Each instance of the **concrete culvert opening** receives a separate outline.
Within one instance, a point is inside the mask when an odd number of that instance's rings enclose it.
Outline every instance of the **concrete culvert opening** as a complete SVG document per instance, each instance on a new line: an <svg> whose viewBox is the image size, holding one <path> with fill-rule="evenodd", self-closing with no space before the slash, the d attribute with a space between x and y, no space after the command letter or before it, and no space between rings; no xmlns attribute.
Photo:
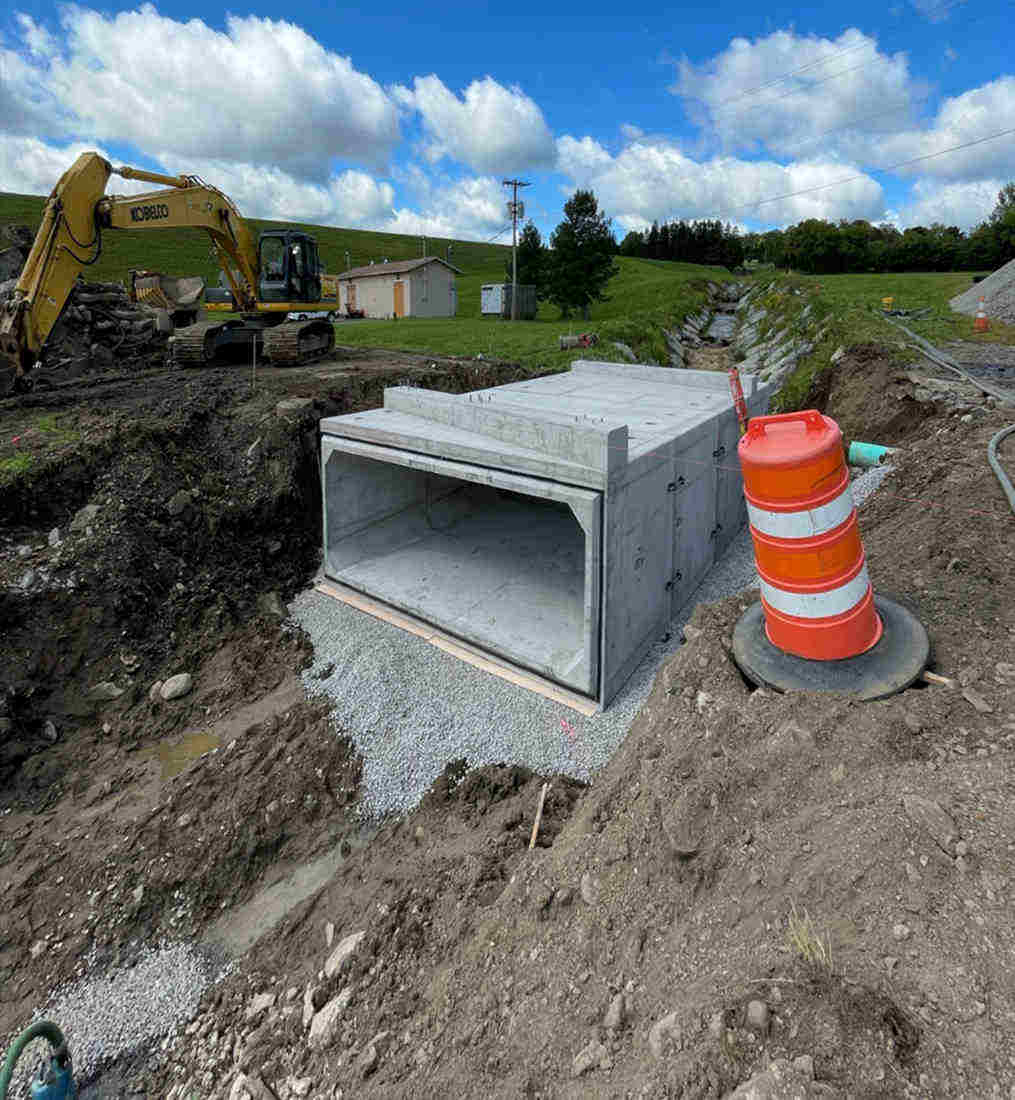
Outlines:
<svg viewBox="0 0 1015 1100"><path fill-rule="evenodd" d="M582 693L595 695L598 670L598 627L599 493L487 469L469 469L461 464L341 439L325 442L325 488L327 513L334 518L326 532L327 576L426 621L451 634Z"/></svg>
<svg viewBox="0 0 1015 1100"><path fill-rule="evenodd" d="M403 387L386 389L383 408L321 421L325 579L342 587L331 594L370 610L373 599L417 620L405 628L424 635L432 628L469 643L493 658L608 706L746 519L735 449L740 432L724 374L578 360L568 372L457 396ZM743 379L750 414L766 411L769 389Z"/></svg>

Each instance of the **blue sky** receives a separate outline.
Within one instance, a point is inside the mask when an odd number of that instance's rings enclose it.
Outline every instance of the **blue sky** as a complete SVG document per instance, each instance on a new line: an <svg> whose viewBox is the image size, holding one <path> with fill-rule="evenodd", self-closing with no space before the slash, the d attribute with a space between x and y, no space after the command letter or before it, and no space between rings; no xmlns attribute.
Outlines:
<svg viewBox="0 0 1015 1100"><path fill-rule="evenodd" d="M955 0L912 0L833 7L698 3L668 10L652 5L500 5L493 12L474 2L322 10L303 2L235 8L221 15L195 3L61 7L18 0L0 20L0 190L46 193L80 150L97 148L116 161L197 173L227 191L247 215L478 239L493 237L505 227L503 176L531 179L526 208L545 235L561 219L564 200L578 186L592 187L619 234L672 217L719 217L756 230L815 217L974 225L991 211L999 187L1015 176L1015 131L1015 104L1015 69L1008 43L1014 5Z"/></svg>

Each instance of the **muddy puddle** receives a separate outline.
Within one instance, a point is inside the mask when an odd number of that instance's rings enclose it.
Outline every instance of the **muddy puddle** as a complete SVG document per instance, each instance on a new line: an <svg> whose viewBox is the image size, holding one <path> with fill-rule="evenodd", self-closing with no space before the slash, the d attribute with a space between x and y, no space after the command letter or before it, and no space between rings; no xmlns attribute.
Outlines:
<svg viewBox="0 0 1015 1100"><path fill-rule="evenodd" d="M219 747L221 743L220 736L211 730L201 730L186 733L178 738L168 739L156 745L151 753L160 763L162 780L166 781L178 775L203 755Z"/></svg>

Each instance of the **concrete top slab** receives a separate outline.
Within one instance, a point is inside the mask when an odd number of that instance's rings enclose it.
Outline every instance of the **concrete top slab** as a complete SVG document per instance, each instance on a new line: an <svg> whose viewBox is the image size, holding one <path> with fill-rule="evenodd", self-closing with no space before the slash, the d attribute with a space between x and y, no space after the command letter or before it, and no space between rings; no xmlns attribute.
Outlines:
<svg viewBox="0 0 1015 1100"><path fill-rule="evenodd" d="M404 386L385 390L385 408L322 420L321 432L588 486L603 487L627 477L630 465L691 433L733 406L726 377L724 373L577 360L567 374L549 375L458 396ZM746 396L755 392L755 377L746 374L742 380Z"/></svg>

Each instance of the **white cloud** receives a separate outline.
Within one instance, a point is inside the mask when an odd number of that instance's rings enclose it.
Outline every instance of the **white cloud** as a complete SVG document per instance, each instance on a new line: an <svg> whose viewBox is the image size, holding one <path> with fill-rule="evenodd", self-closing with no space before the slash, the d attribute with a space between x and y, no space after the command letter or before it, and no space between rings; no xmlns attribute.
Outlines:
<svg viewBox="0 0 1015 1100"><path fill-rule="evenodd" d="M988 218L996 203L998 194L1006 181L999 178L965 182L942 182L932 179L917 179L912 186L909 200L896 212L897 222L901 227L939 223L958 226L966 231Z"/></svg>
<svg viewBox="0 0 1015 1100"><path fill-rule="evenodd" d="M833 155L843 144L831 131L844 130L854 137L841 153L849 159L877 149L879 143L868 135L864 143L853 123L889 112L904 126L926 90L911 77L905 53L890 55L881 52L875 39L852 27L834 39L800 35L790 30L781 30L755 41L735 37L724 51L699 66L684 58L677 63L677 79L670 89L684 100L685 111L702 129L704 139L727 150L757 151L764 148L777 155L791 155L802 143L825 134L821 147L826 155Z"/></svg>
<svg viewBox="0 0 1015 1100"><path fill-rule="evenodd" d="M881 185L849 164L817 160L795 162L783 165L770 161L717 157L699 163L673 145L658 141L633 141L615 157L589 138L579 141L566 136L558 142L560 168L577 186L593 188L605 213L615 217L622 229L641 228L648 222L673 218L711 218L758 221L768 224L784 224L808 218L870 218L880 216L884 206ZM818 187L859 174L860 178L840 185L755 206L758 201Z"/></svg>
<svg viewBox="0 0 1015 1100"><path fill-rule="evenodd" d="M339 226L373 228L383 222L391 210L395 195L392 185L357 170L349 170L333 175L324 183L311 182L297 178L274 165L240 163L209 159L176 166L172 157L165 153L158 158L171 171L186 171L195 173L230 196L243 215L274 220L287 220Z"/></svg>
<svg viewBox="0 0 1015 1100"><path fill-rule="evenodd" d="M415 78L412 88L396 86L392 93L403 107L420 115L425 137L423 153L433 164L445 157L467 165L481 173L519 172L552 167L554 156L554 141L539 106L517 86L505 87L488 76L470 83L461 97L456 95L435 75Z"/></svg>
<svg viewBox="0 0 1015 1100"><path fill-rule="evenodd" d="M419 234L477 240L487 240L505 225L504 190L498 179L487 176L465 178L439 186L432 186L419 211L400 207L387 222L377 227L393 233Z"/></svg>
<svg viewBox="0 0 1015 1100"><path fill-rule="evenodd" d="M83 152L96 152L112 161L108 153L92 144L73 143L62 146L48 144L35 138L0 133L0 190L20 194L49 195L62 175ZM129 181L113 176L107 189L109 193L135 194L152 189L152 184L136 181Z"/></svg>
<svg viewBox="0 0 1015 1100"><path fill-rule="evenodd" d="M324 184L300 179L278 167L205 158L193 159L182 164L175 155L164 153L154 157L166 173L186 172L196 174L227 194L245 217L369 229L415 235L422 233L451 238L484 240L505 224L503 187L494 177L474 177L437 182L409 164L403 174L414 181L421 194L417 209L397 204L393 185L356 169L335 173ZM26 194L49 194L60 177L82 152L96 151L117 164L108 152L92 144L72 143L60 146L24 136L0 134L0 190ZM133 194L153 190L153 184L110 177L107 194Z"/></svg>
<svg viewBox="0 0 1015 1100"><path fill-rule="evenodd" d="M399 137L396 105L375 80L355 69L350 59L329 51L293 23L265 18L226 16L226 31L216 31L196 18L183 23L161 15L147 3L137 10L110 15L79 7L67 7L61 14L63 49L54 54L44 31L28 18L20 20L24 53L33 57L30 64L22 58L17 76L28 79L9 82L8 92L25 114L32 107L35 118L46 118L94 139L129 143L144 151L163 149L185 158L213 157L251 163L275 163L308 178L326 181L334 157L383 168ZM37 96L34 105L17 91L22 84ZM45 89L46 103L38 103L38 90Z"/></svg>
<svg viewBox="0 0 1015 1100"><path fill-rule="evenodd" d="M882 165L925 156L934 157L898 170L899 174L929 176L945 180L966 181L1012 175L1012 163L1015 150L1015 133L940 156L934 154L1006 130L1015 130L1015 76L1005 76L944 101L931 125L925 129L903 130L880 138L878 159L873 163Z"/></svg>

